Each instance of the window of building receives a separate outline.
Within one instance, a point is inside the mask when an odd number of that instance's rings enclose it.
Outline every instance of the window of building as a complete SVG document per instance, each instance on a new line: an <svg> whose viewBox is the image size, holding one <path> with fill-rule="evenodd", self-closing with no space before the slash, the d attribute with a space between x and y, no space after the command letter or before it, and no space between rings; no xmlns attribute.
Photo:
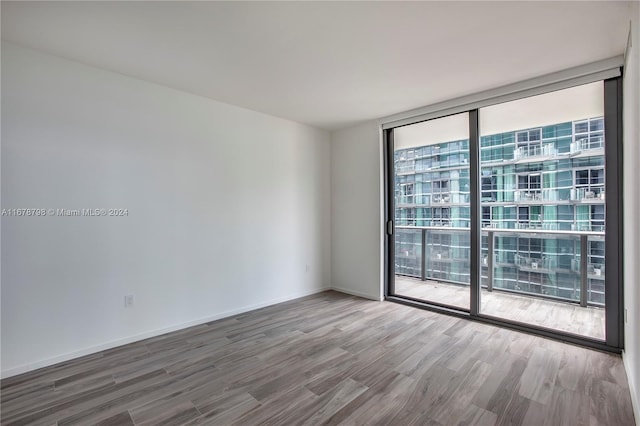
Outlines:
<svg viewBox="0 0 640 426"><path fill-rule="evenodd" d="M451 234L444 234L439 231L437 231L430 234L430 238L429 245L439 248L442 250L446 250L448 251L451 246Z"/></svg>
<svg viewBox="0 0 640 426"><path fill-rule="evenodd" d="M596 168L594 169L583 169L575 170L575 194L574 199L578 200L589 199L604 199L605 182L604 181L604 168Z"/></svg>
<svg viewBox="0 0 640 426"><path fill-rule="evenodd" d="M516 132L516 139L518 147L523 146L527 146L531 144L540 143L541 139L541 127L536 129L532 129L523 131Z"/></svg>
<svg viewBox="0 0 640 426"><path fill-rule="evenodd" d="M598 118L593 118L574 122L574 142L572 145L572 152L576 152L584 150L599 149L604 147L604 117L596 117Z"/></svg>
<svg viewBox="0 0 640 426"><path fill-rule="evenodd" d="M482 176L481 180L482 190L482 201L497 201L497 175L493 174L491 170L482 170Z"/></svg>
<svg viewBox="0 0 640 426"><path fill-rule="evenodd" d="M491 227L492 220L491 213L491 207L489 206L482 206L482 227Z"/></svg>
<svg viewBox="0 0 640 426"><path fill-rule="evenodd" d="M415 226L416 224L416 214L415 209L411 208L407 209L405 209L406 216L406 224L409 226Z"/></svg>
<svg viewBox="0 0 640 426"><path fill-rule="evenodd" d="M441 179L439 180L434 180L432 183L432 203L447 203L450 201L449 186L449 179Z"/></svg>
<svg viewBox="0 0 640 426"><path fill-rule="evenodd" d="M517 245L517 252L514 257L514 262L517 267L522 268L519 273L531 273L543 269L545 256L544 256L542 240L538 238L518 238ZM539 283L538 280L533 277L527 276L529 284L534 284ZM541 291L533 291L538 293Z"/></svg>
<svg viewBox="0 0 640 426"><path fill-rule="evenodd" d="M518 206L517 213L517 228L522 229L530 229L528 228L538 229L542 228L543 217L542 210L542 206Z"/></svg>
<svg viewBox="0 0 640 426"><path fill-rule="evenodd" d="M605 221L605 207L602 203L597 205L591 205L590 214L591 212L591 231L604 231Z"/></svg>
<svg viewBox="0 0 640 426"><path fill-rule="evenodd" d="M443 208L437 207L432 209L432 226L450 226L450 208Z"/></svg>
<svg viewBox="0 0 640 426"><path fill-rule="evenodd" d="M542 129L540 128L516 132L516 150L517 152L516 157L521 158L534 156L542 154Z"/></svg>
<svg viewBox="0 0 640 426"><path fill-rule="evenodd" d="M522 174L517 176L517 186L519 193L520 197L520 201L524 201L537 200L541 199L542 186L541 183L541 176L540 172L535 174Z"/></svg>
<svg viewBox="0 0 640 426"><path fill-rule="evenodd" d="M574 209L572 205L557 205L557 221L559 230L571 230L574 223Z"/></svg>
<svg viewBox="0 0 640 426"><path fill-rule="evenodd" d="M517 212L518 216L517 217L518 228L528 228L529 222L529 207L521 206L519 206Z"/></svg>
<svg viewBox="0 0 640 426"><path fill-rule="evenodd" d="M401 186L401 192L402 198L401 203L412 204L413 204L414 200L414 183L407 183L402 185Z"/></svg>

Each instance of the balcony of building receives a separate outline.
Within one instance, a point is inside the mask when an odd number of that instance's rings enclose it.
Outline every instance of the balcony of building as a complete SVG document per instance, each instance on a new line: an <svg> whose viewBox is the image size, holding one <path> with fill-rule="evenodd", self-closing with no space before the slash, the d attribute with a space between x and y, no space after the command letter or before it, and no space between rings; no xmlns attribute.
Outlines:
<svg viewBox="0 0 640 426"><path fill-rule="evenodd" d="M605 336L604 287L605 272L604 263L604 233L591 231L562 231L527 229L482 229L481 274L481 314L602 340ZM468 309L470 301L470 231L464 228L420 227L396 227L396 268L395 295Z"/></svg>
<svg viewBox="0 0 640 426"><path fill-rule="evenodd" d="M604 184L598 185L594 185L590 187L586 188L572 188L570 191L570 201L578 201L590 204L597 203L604 203L605 199L605 189Z"/></svg>
<svg viewBox="0 0 640 426"><path fill-rule="evenodd" d="M514 151L514 160L519 160L535 158L552 158L558 156L558 152L553 143L550 143L542 145L537 144L517 147Z"/></svg>
<svg viewBox="0 0 640 426"><path fill-rule="evenodd" d="M588 151L592 152L597 150L604 151L604 136L591 136L578 139L574 142L570 144L570 154L573 155L579 154Z"/></svg>

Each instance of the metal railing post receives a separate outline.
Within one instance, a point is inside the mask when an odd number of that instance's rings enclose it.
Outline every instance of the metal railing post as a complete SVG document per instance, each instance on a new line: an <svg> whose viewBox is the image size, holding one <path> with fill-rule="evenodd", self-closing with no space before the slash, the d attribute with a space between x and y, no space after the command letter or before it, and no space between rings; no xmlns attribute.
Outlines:
<svg viewBox="0 0 640 426"><path fill-rule="evenodd" d="M494 252L494 235L493 231L488 231L488 237L487 264L488 272L487 279L488 277L487 288L488 292L493 290L493 286Z"/></svg>
<svg viewBox="0 0 640 426"><path fill-rule="evenodd" d="M588 257L587 253L588 249L588 236L584 234L580 236L580 299L580 304L583 308L587 306L587 283Z"/></svg>
<svg viewBox="0 0 640 426"><path fill-rule="evenodd" d="M426 281L426 255L427 257L426 250L426 234L427 230L423 228L421 234L421 277L422 281Z"/></svg>

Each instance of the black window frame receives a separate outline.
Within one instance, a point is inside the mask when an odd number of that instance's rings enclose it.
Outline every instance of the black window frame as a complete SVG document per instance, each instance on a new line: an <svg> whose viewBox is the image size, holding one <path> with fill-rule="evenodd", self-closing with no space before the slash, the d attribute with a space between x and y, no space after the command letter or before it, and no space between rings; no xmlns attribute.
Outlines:
<svg viewBox="0 0 640 426"><path fill-rule="evenodd" d="M431 114L427 120L435 119L467 111L469 118L469 150L471 227L470 290L471 302L468 311L448 306L395 295L393 239L394 232L393 213L394 148L393 127L384 128L382 133L385 158L384 167L385 181L385 278L384 293L385 299L434 311L467 318L540 335L555 339L611 352L620 353L624 347L623 296L623 248L622 219L623 204L622 193L622 79L621 73L617 76L598 81L604 81L604 132L606 143L604 147L605 155L606 228L605 249L606 253L605 264L607 272L605 284L605 337L604 341L556 330L499 318L489 317L480 313L480 289L482 273L481 245L482 217L481 202L482 192L480 165L479 109L475 108L437 115ZM410 125L424 120L400 122L397 126ZM524 94L521 98L546 93L540 91L534 94ZM534 143L543 144L542 137ZM513 140L518 147L517 135ZM572 87L568 85L556 90ZM589 83L583 81L574 85Z"/></svg>

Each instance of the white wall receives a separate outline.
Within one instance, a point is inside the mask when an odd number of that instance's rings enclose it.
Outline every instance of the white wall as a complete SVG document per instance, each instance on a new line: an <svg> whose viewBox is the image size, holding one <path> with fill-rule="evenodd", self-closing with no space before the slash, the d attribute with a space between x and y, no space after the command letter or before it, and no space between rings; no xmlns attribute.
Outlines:
<svg viewBox="0 0 640 426"><path fill-rule="evenodd" d="M627 320L625 326L625 349L623 357L628 376L636 422L640 425L640 269L640 193L637 186L640 181L640 21L640 4L634 1L631 7L632 25L632 46L628 53L625 69L623 85L623 108L624 144L623 148L624 158L623 170L624 176L624 225L624 286L625 308L627 312Z"/></svg>
<svg viewBox="0 0 640 426"><path fill-rule="evenodd" d="M348 293L377 300L382 298L381 284L382 270L381 240L382 236L381 221L381 150L378 123L368 122L361 125L338 131L332 133L331 154L331 248L332 283L333 288Z"/></svg>
<svg viewBox="0 0 640 426"><path fill-rule="evenodd" d="M2 376L7 376L143 337L316 292L330 286L330 138L327 132L32 51L8 43L2 45L2 208L128 208L128 217L2 217ZM135 294L135 307L124 309L124 295Z"/></svg>

